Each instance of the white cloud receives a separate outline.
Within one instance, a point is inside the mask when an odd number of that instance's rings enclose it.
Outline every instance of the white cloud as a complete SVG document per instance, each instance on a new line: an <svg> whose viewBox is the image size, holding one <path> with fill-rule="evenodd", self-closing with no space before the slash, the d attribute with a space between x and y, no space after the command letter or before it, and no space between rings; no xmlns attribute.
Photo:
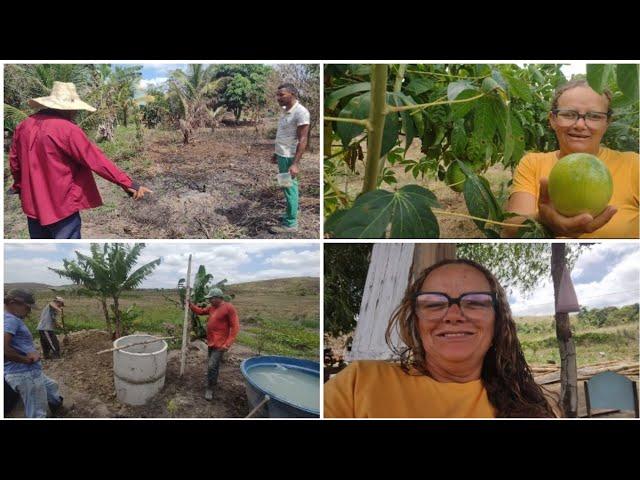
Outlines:
<svg viewBox="0 0 640 480"><path fill-rule="evenodd" d="M71 282L59 276L46 267L58 268L62 266L62 262L52 262L52 260L44 257L20 258L9 258L5 257L5 263L4 267L5 271L4 281L7 283L30 282L43 283L51 285L61 285L70 283Z"/></svg>
<svg viewBox="0 0 640 480"><path fill-rule="evenodd" d="M152 86L156 87L165 83L168 79L168 77L155 77L157 78L147 79L140 79L139 83L138 84L138 89L145 91L148 87Z"/></svg>
<svg viewBox="0 0 640 480"><path fill-rule="evenodd" d="M638 302L640 290L640 250L635 244L621 243L601 243L584 252L576 263L572 276L577 297L580 305L590 308L599 308L607 306L621 306ZM536 288L530 297L526 297L515 288L511 298L511 307L514 315L552 315L554 311L554 299L553 284L549 279ZM590 281L579 283L575 280L581 276L588 277Z"/></svg>
<svg viewBox="0 0 640 480"><path fill-rule="evenodd" d="M566 78L570 80L573 75L579 74L586 75L586 62L573 62L570 64L561 66L561 69L564 74Z"/></svg>
<svg viewBox="0 0 640 480"><path fill-rule="evenodd" d="M40 253L49 253L58 251L57 244L49 243L42 243L26 244L5 244L5 255L9 256L12 254L20 254L26 252L37 254Z"/></svg>
<svg viewBox="0 0 640 480"><path fill-rule="evenodd" d="M319 262L319 258L320 254L319 250L311 251L313 250L307 250L299 252L292 250L286 250L267 258L264 262L275 267L302 268L307 268L312 265L317 266Z"/></svg>

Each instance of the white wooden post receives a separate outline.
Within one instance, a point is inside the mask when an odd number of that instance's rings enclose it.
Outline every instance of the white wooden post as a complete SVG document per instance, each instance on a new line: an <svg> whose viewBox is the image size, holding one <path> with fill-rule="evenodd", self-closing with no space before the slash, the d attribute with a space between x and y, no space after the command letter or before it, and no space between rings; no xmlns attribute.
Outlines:
<svg viewBox="0 0 640 480"><path fill-rule="evenodd" d="M187 345L187 339L189 332L189 305L191 290L190 284L190 280L191 264L192 256L190 253L188 263L188 267L186 285L186 290L184 314L183 327L182 345L181 354L180 377L183 376L185 366Z"/></svg>
<svg viewBox="0 0 640 480"><path fill-rule="evenodd" d="M409 243L397 244L383 243L374 245L364 290L360 311L351 349L345 356L347 361L370 359L383 360L393 359L393 355L385 340L385 332L393 312L400 304L409 282L413 282L420 272L429 266L445 258L455 258L455 244L417 244ZM396 332L392 332L392 342L397 345L400 341Z"/></svg>

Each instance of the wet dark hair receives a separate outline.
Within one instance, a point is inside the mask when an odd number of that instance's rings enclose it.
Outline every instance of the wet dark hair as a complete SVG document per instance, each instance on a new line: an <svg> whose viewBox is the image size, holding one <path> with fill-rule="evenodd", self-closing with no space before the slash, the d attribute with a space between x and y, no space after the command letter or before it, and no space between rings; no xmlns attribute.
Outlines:
<svg viewBox="0 0 640 480"><path fill-rule="evenodd" d="M299 98L299 93L296 87L291 83L286 82L278 86L278 90L283 89L285 89L297 98Z"/></svg>
<svg viewBox="0 0 640 480"><path fill-rule="evenodd" d="M486 353L481 372L481 378L490 402L495 409L497 417L555 417L556 415L542 388L535 381L532 373L526 361L516 333L516 328L507 299L506 293L494 275L479 263L466 259L446 259L435 264L423 271L407 289L401 303L393 313L386 331L385 339L392 351L400 358L401 368L407 374L413 369L424 375L431 376L426 368L426 353L421 339L416 315L414 294L420 291L425 280L433 271L445 265L454 264L468 265L480 271L488 281L490 288L496 295L494 335L492 345ZM399 347L392 342L392 335L396 329L404 345ZM557 404L557 412L561 411Z"/></svg>

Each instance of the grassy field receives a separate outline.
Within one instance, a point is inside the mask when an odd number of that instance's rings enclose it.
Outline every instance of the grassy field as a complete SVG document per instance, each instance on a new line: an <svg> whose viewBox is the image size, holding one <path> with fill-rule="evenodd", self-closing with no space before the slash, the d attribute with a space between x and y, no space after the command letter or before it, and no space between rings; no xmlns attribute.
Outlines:
<svg viewBox="0 0 640 480"><path fill-rule="evenodd" d="M577 315L571 315L572 334L576 346L578 367L601 362L617 360L624 361L638 361L639 353L639 324L637 316L622 322L597 326L591 325L579 319ZM516 319L518 335L528 363L533 364L559 364L560 360L556 337L554 320L552 316L540 317L521 317Z"/></svg>
<svg viewBox="0 0 640 480"><path fill-rule="evenodd" d="M236 294L232 302L238 311L242 329L236 341L262 354L278 354L317 359L319 355L319 282L317 278L299 277L246 283L229 286L227 293ZM125 293L120 300L123 311L132 306L140 311L140 315L132 322L131 330L166 335L170 325L179 326L175 332L181 332L184 311L175 303L179 298L176 290L166 289L150 289ZM55 291L42 284L21 285L34 289L39 308L35 310L27 321L29 328L35 333L41 309L55 295L65 296L65 325L69 331L89 329L106 329L102 308L96 299ZM18 284L5 284L6 291ZM180 344L172 341L173 346Z"/></svg>

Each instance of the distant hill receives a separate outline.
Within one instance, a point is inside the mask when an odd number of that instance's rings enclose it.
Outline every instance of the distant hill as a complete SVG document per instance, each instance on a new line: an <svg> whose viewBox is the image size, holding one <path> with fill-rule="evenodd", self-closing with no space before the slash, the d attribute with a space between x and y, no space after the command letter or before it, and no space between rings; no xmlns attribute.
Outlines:
<svg viewBox="0 0 640 480"><path fill-rule="evenodd" d="M271 292L276 293L289 293L293 292L298 293L303 290L310 294L319 294L319 277L293 277L287 278L267 280L234 284L228 284L229 291L236 294L259 293L263 294ZM13 288L25 288L33 291L62 290L73 287L71 285L57 286L53 286L41 283L29 282L24 282L20 283L4 283L5 292ZM140 289L143 291L149 290L154 291L158 289ZM175 289L163 289L166 291L175 291Z"/></svg>
<svg viewBox="0 0 640 480"><path fill-rule="evenodd" d="M319 277L295 277L289 278L267 280L234 284L228 284L228 290L232 293L241 295L252 292L257 293L264 293L273 292L282 293L297 292L301 290L306 290L310 293L319 294Z"/></svg>
<svg viewBox="0 0 640 480"><path fill-rule="evenodd" d="M51 286L46 284L33 282L21 282L17 283L5 283L4 285L5 293L11 289L16 288L20 288L35 291L50 290L52 289L61 290L69 287L67 286Z"/></svg>

